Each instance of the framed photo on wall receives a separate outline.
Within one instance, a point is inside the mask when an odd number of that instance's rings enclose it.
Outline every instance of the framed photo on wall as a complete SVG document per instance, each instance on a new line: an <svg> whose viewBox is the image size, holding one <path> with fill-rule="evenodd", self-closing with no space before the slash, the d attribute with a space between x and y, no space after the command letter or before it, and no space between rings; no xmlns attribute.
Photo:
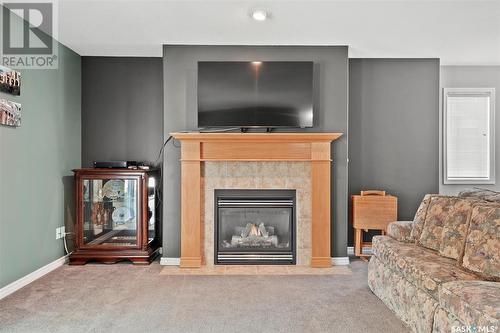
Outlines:
<svg viewBox="0 0 500 333"><path fill-rule="evenodd" d="M2 92L14 95L20 95L21 85L21 76L20 72L16 71L4 66L0 66L0 92Z"/></svg>
<svg viewBox="0 0 500 333"><path fill-rule="evenodd" d="M21 104L6 100L7 99L0 99L0 125L3 125L15 127L19 127L21 124Z"/></svg>

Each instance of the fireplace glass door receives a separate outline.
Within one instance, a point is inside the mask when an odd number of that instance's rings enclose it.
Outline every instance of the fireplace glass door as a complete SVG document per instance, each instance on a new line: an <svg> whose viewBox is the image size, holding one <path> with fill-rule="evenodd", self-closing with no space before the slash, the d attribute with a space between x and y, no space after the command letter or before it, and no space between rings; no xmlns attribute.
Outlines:
<svg viewBox="0 0 500 333"><path fill-rule="evenodd" d="M295 191L291 190L216 190L216 263L227 263L290 264L295 263L295 221Z"/></svg>

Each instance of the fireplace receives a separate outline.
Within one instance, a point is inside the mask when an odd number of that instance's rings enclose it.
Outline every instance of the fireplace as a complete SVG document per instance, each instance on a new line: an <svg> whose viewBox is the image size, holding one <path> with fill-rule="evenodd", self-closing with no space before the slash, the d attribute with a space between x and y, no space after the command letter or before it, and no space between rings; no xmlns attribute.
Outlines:
<svg viewBox="0 0 500 333"><path fill-rule="evenodd" d="M253 190L224 190L215 190L215 239L214 263L219 264L296 264L296 190L269 190L265 189Z"/></svg>
<svg viewBox="0 0 500 333"><path fill-rule="evenodd" d="M214 189L264 189L287 188L297 190L297 222L293 227L297 229L292 238L297 253L291 255L296 257L296 264L314 267L331 267L331 179L331 143L341 137L341 133L212 133L170 133L181 142L181 216L180 231L181 235L180 268L196 268L217 263L218 257L214 230L217 224L213 210L216 206L214 193ZM206 169L211 165L218 165L215 168ZM297 173L297 169L305 169Z"/></svg>

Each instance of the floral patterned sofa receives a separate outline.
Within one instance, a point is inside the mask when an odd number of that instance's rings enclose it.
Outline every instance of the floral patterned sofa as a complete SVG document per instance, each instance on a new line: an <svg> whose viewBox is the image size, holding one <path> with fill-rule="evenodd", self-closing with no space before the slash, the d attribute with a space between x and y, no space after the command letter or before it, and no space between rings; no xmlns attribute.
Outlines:
<svg viewBox="0 0 500 333"><path fill-rule="evenodd" d="M500 194L483 190L461 192L458 196L426 195L421 203L413 221L401 221L390 223L386 236L374 236L372 244L373 254L369 262L368 283L371 290L415 332L477 332L500 333Z"/></svg>

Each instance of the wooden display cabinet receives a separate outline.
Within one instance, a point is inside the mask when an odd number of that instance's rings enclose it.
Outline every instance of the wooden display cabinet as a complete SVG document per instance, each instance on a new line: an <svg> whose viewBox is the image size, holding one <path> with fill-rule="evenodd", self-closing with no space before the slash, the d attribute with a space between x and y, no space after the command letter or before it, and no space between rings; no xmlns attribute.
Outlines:
<svg viewBox="0 0 500 333"><path fill-rule="evenodd" d="M160 235L160 220L158 197L158 190L160 179L158 170L100 169L75 169L77 213L76 238L76 249L70 256L70 264L81 265L91 261L110 263L127 260L137 264L149 264L158 255L161 242Z"/></svg>

